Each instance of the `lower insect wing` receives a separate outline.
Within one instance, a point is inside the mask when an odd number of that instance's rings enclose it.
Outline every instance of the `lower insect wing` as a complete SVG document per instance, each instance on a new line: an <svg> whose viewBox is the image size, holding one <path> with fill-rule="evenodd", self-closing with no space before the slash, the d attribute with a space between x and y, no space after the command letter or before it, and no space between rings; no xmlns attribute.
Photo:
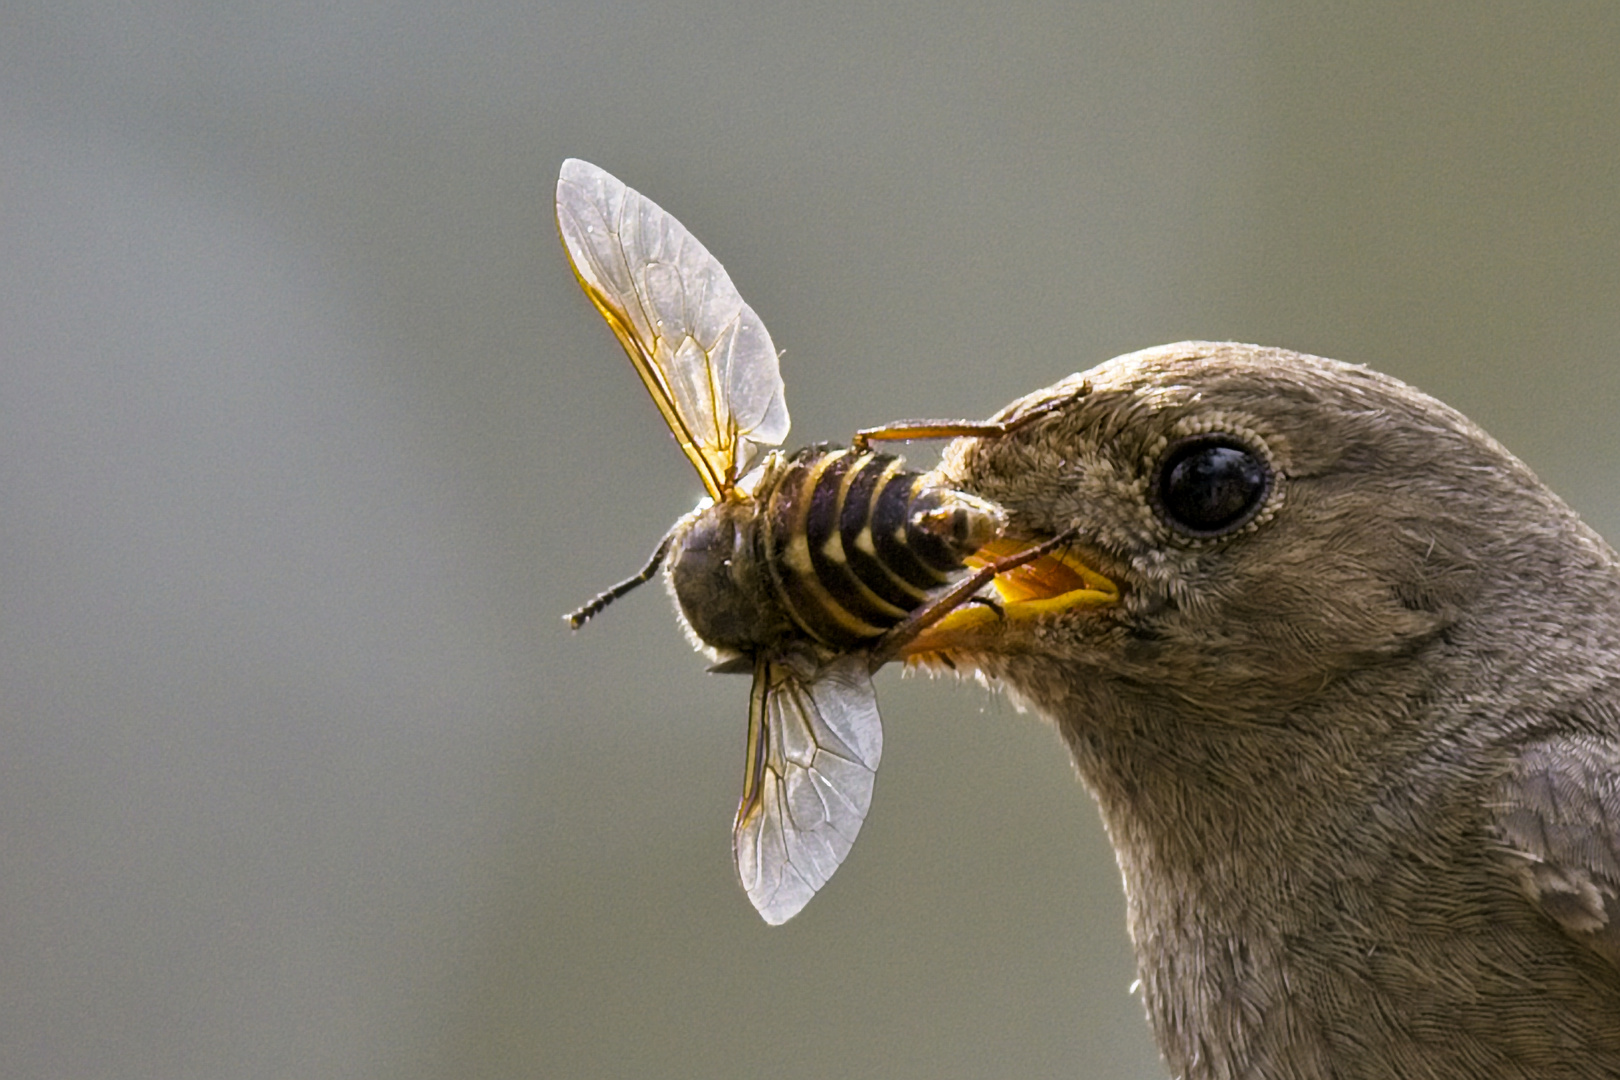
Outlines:
<svg viewBox="0 0 1620 1080"><path fill-rule="evenodd" d="M756 662L749 717L749 755L743 795L734 829L734 852L738 874L748 896L768 924L780 924L799 912L847 856L869 808L882 746L881 725L866 656L862 652L838 655L805 679L790 662L762 659Z"/></svg>

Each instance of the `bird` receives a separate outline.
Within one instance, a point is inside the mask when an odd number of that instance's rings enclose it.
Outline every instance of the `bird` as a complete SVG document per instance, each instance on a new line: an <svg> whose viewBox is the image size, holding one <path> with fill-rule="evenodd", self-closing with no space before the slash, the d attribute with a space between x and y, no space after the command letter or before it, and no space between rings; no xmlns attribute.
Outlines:
<svg viewBox="0 0 1620 1080"><path fill-rule="evenodd" d="M1008 533L1031 539L1075 532L1063 549L995 582L999 597L954 612L906 648L913 665L976 675L1056 726L1100 811L1122 873L1141 1001L1169 1072L1181 1080L1414 1078L1488 1080L1620 1077L1620 557L1520 460L1454 408L1367 367L1246 343L1180 342L1119 357L1012 402L997 419L1046 412L1002 439L959 439L944 449L934 482L987 498L1008 514Z"/></svg>

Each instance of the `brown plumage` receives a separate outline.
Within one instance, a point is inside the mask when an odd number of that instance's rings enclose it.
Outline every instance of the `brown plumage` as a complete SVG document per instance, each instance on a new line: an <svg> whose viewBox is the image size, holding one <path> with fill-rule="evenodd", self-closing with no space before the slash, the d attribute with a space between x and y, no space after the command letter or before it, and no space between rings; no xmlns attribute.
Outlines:
<svg viewBox="0 0 1620 1080"><path fill-rule="evenodd" d="M1120 586L1115 603L1019 597L996 618L975 607L924 636L913 652L947 654L959 669L978 669L1058 726L1101 809L1123 872L1145 1006L1172 1075L1193 1078L1560 1078L1620 1076L1620 559L1520 462L1459 413L1395 380L1353 365L1248 345L1185 343L1121 357L1012 404L1011 417L1068 394L1073 400L1004 439L953 443L940 468L940 482L996 501L1019 534L1044 537L1080 525L1076 557Z"/></svg>

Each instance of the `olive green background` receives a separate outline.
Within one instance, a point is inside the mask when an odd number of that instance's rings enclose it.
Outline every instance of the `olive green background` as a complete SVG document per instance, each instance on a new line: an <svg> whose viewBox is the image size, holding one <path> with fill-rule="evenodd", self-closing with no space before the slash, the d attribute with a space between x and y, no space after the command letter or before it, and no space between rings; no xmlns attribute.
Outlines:
<svg viewBox="0 0 1620 1080"><path fill-rule="evenodd" d="M558 616L636 567L700 487L562 259L549 204L563 157L596 161L674 212L722 259L781 347L796 445L915 414L971 417L1118 352L1189 337L1248 339L1367 363L1412 381L1474 415L1610 537L1620 536L1620 5L1528 5L1211 3L797 5L728 3L289 3L19 1L0 14L0 1074L10 1078L1159 1077L1136 999L1117 874L1093 808L1050 730L977 686L880 676L887 743L873 811L848 863L800 918L777 930L760 923L733 880L727 834L742 769L746 682L704 674L658 589L643 589L576 636Z"/></svg>

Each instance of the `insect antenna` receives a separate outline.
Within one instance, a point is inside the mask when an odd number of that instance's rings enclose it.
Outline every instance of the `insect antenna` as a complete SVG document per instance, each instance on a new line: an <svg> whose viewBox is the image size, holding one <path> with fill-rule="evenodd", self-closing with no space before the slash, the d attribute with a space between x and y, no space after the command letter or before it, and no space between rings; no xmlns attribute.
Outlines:
<svg viewBox="0 0 1620 1080"><path fill-rule="evenodd" d="M652 578L666 557L673 539L673 532L665 535L644 567L635 575L614 585L565 617L571 629L576 630L611 603Z"/></svg>

